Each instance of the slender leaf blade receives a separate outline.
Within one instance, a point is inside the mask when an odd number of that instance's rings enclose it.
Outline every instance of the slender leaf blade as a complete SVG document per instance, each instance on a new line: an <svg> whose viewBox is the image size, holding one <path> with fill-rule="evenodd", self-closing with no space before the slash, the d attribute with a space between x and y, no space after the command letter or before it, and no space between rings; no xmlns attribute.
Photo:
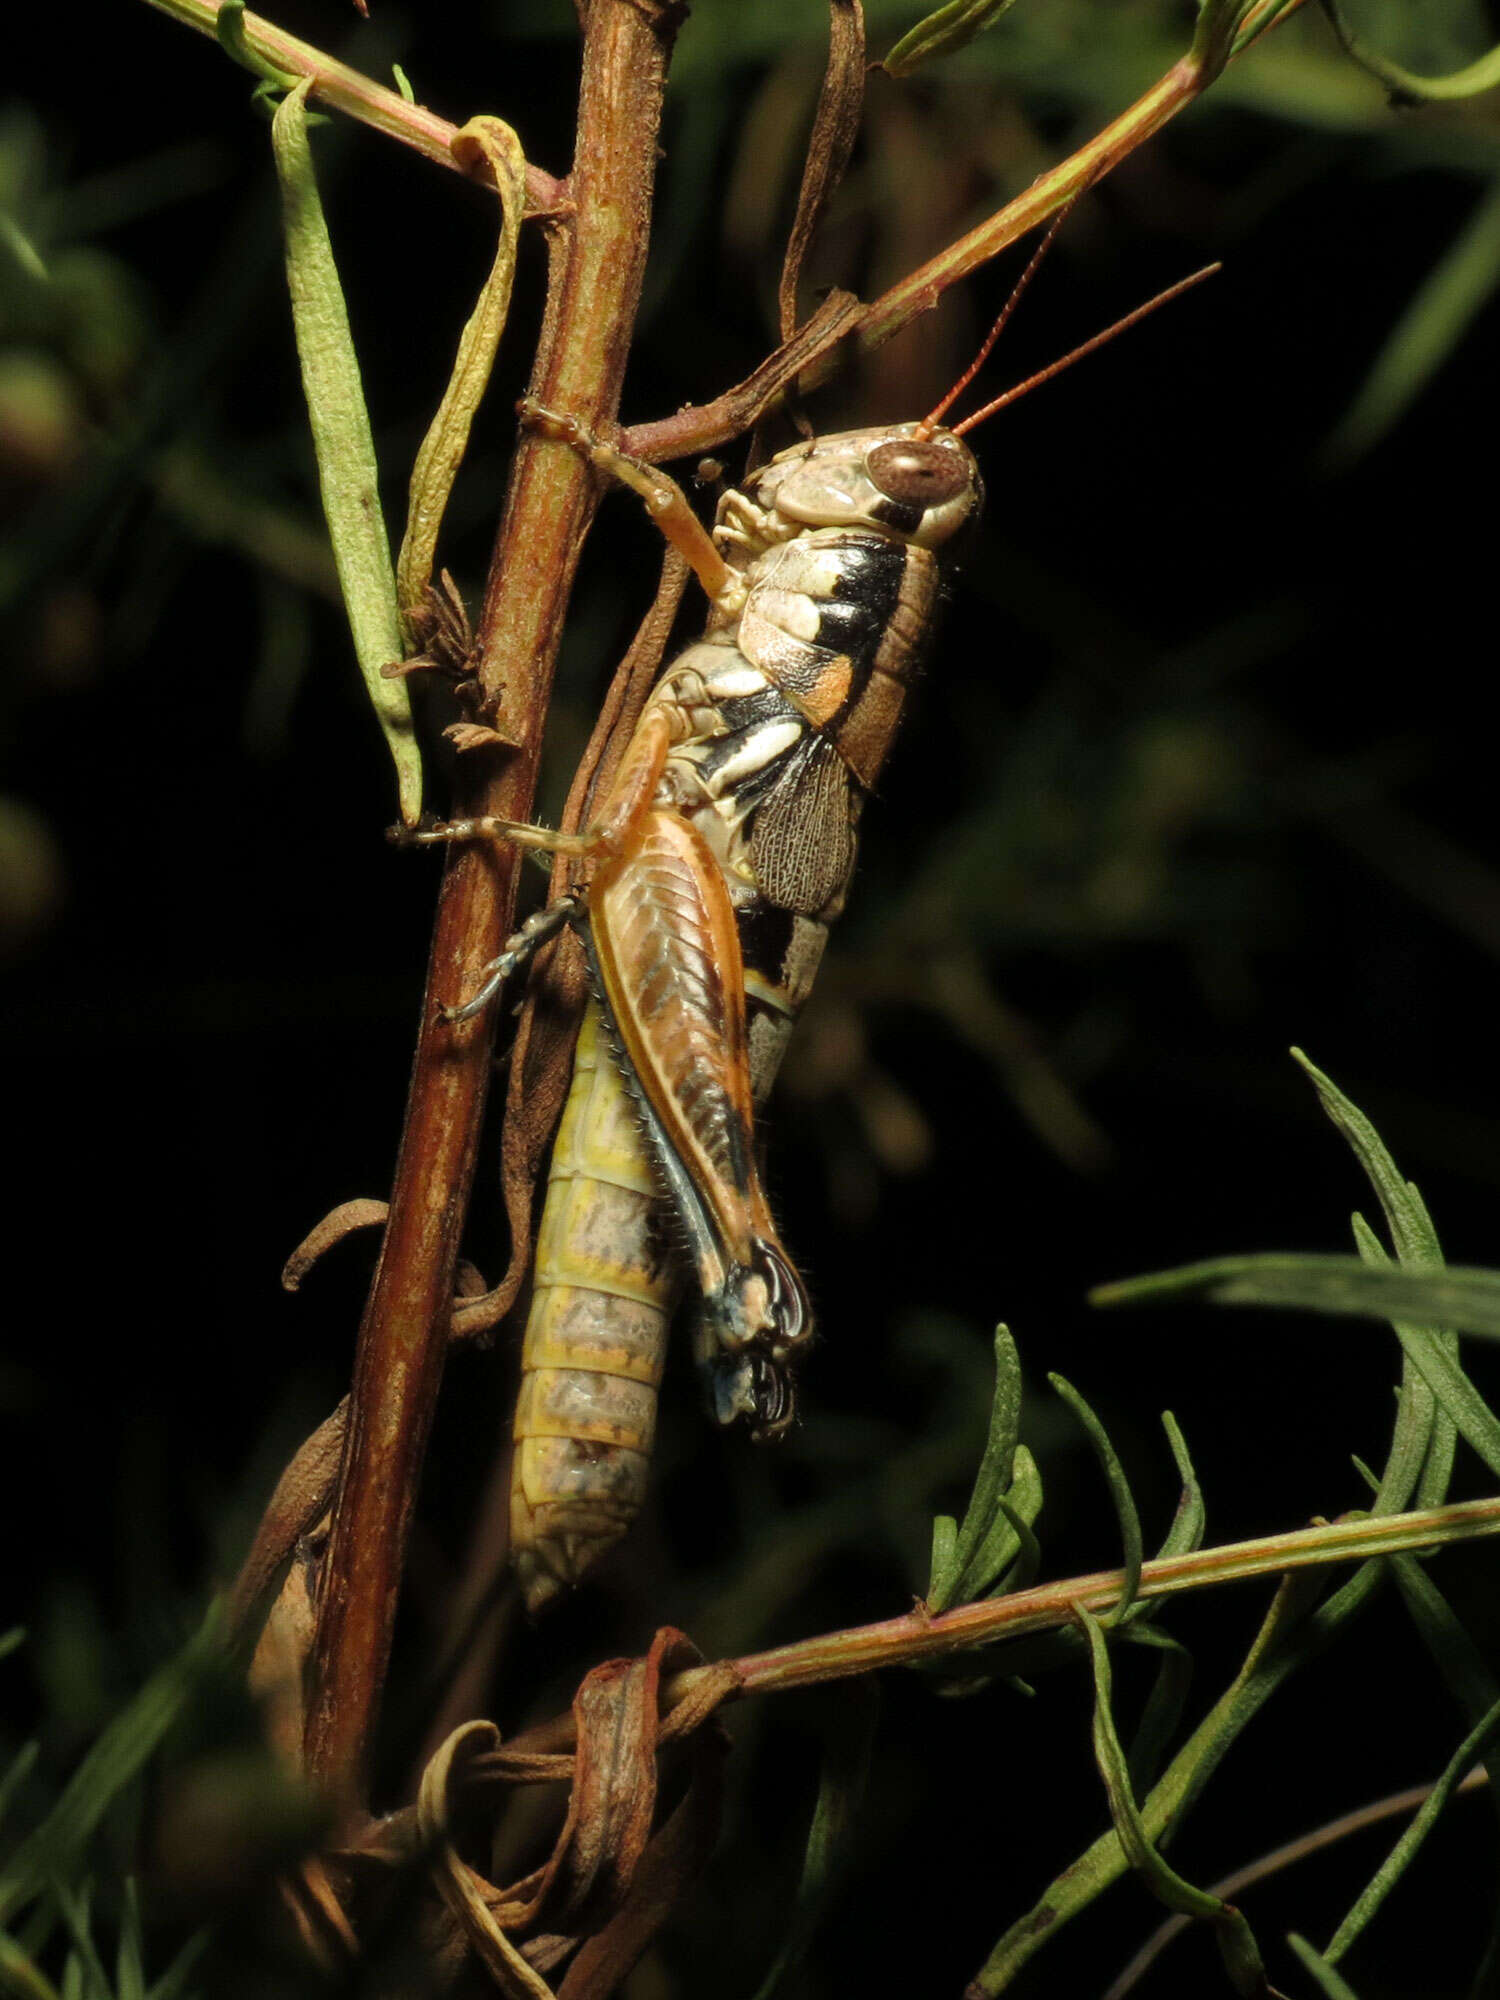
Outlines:
<svg viewBox="0 0 1500 2000"><path fill-rule="evenodd" d="M772 2000L806 1953L837 1877L864 1797L879 1707L878 1688L873 1680L861 1680L844 1690L829 1708L829 1726L824 1742L818 1794L810 1827L801 1876L790 1921L775 1962L756 1993L755 2000Z"/></svg>
<svg viewBox="0 0 1500 2000"><path fill-rule="evenodd" d="M1303 1966L1317 1982L1319 1992L1328 2000L1358 2000L1358 1996L1349 1984L1307 1940L1296 1933L1288 1933L1287 1943Z"/></svg>
<svg viewBox="0 0 1500 2000"><path fill-rule="evenodd" d="M892 78L905 76L923 63L954 52L966 45L1008 11L1014 0L948 0L948 4L941 6L906 33L889 52L881 65Z"/></svg>
<svg viewBox="0 0 1500 2000"><path fill-rule="evenodd" d="M1122 1465L1102 1424L1080 1393L1059 1374L1050 1372L1048 1382L1069 1406L1085 1431L1106 1478L1120 1530L1123 1548L1125 1581L1120 1601L1106 1622L1112 1626L1126 1619L1137 1597L1144 1552L1139 1516Z"/></svg>
<svg viewBox="0 0 1500 2000"><path fill-rule="evenodd" d="M134 1779L177 1718L221 1641L221 1618L213 1609L189 1643L154 1675L94 1742L47 1816L13 1852L0 1875L0 1923L18 1907L41 1893L53 1879L74 1876L82 1850L117 1795Z"/></svg>
<svg viewBox="0 0 1500 2000"><path fill-rule="evenodd" d="M1334 1255L1269 1253L1213 1260L1102 1286L1089 1295L1097 1305L1137 1304L1150 1300L1174 1303L1196 1298L1217 1304L1292 1307L1334 1316L1370 1317L1391 1320L1404 1349L1458 1429L1493 1472L1500 1476L1500 1422L1440 1338L1424 1330L1429 1323L1500 1339L1500 1272L1454 1266L1435 1272L1367 1265L1357 1258Z"/></svg>
<svg viewBox="0 0 1500 2000"><path fill-rule="evenodd" d="M404 650L395 579L380 505L374 444L346 308L319 195L308 137L306 103L311 79L303 79L277 108L272 125L272 142L282 200L287 280L324 509L360 672L397 771L400 816L410 825L420 817L422 772L408 692L402 680L385 678L381 670L401 660Z"/></svg>
<svg viewBox="0 0 1500 2000"><path fill-rule="evenodd" d="M1427 1797L1382 1864L1343 1919L1323 1955L1327 1963L1336 1964L1367 1925L1416 1854L1443 1809L1474 1762L1500 1736L1500 1697L1459 1744Z"/></svg>
<svg viewBox="0 0 1500 2000"><path fill-rule="evenodd" d="M1096 1760L1105 1785L1115 1829L1130 1866L1164 1907L1212 1923L1232 1985L1240 1995L1264 1994L1266 1982L1263 1962L1246 1918L1233 1906L1188 1882L1167 1863L1148 1833L1131 1787L1128 1764L1115 1727L1112 1712L1112 1675L1103 1625L1083 1607L1078 1605L1075 1612L1087 1638L1095 1685L1093 1735Z"/></svg>

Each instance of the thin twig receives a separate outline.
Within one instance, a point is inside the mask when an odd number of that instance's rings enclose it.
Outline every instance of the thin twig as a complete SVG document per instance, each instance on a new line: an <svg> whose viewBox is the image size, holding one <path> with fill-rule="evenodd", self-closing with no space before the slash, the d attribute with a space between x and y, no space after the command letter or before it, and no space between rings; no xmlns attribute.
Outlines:
<svg viewBox="0 0 1500 2000"><path fill-rule="evenodd" d="M1183 56L1153 87L1091 140L990 217L887 290L869 306L856 306L847 330L858 353L869 353L937 304L945 292L1058 212L1083 188L1098 181L1200 95L1224 65L1205 51ZM667 419L630 428L623 447L635 456L655 460L713 450L747 426L743 414L745 386L707 405L686 408ZM817 356L796 371L800 389L810 392L830 378L842 361L841 342L824 342ZM1247 19L1245 34L1254 34L1257 13L1271 14L1277 0L1268 0ZM1304 0L1292 0L1274 20L1286 19Z"/></svg>
<svg viewBox="0 0 1500 2000"><path fill-rule="evenodd" d="M245 44L272 67L290 78L312 77L312 96L463 176L493 188L493 173L476 147L452 145L460 133L457 126L247 10L242 19ZM216 36L221 0L147 0L147 4L210 37ZM540 168L527 165L527 213L547 214L557 212L567 199L567 187Z"/></svg>
<svg viewBox="0 0 1500 2000"><path fill-rule="evenodd" d="M1237 1900L1244 1890L1384 1821L1416 1812L1432 1794L1435 1785L1428 1783L1405 1788L1342 1815L1266 1853L1211 1885L1207 1893L1224 1901ZM1180 1913L1169 1918L1151 1935L1102 1996L1102 2000L1124 2000L1162 1951L1196 1919ZM1482 1766L1474 1767L1455 1790L1464 1794L1482 1789L1488 1784L1488 1774Z"/></svg>
<svg viewBox="0 0 1500 2000"><path fill-rule="evenodd" d="M1050 1583L995 1599L983 1599L934 1617L920 1604L898 1618L827 1634L680 1673L662 1688L664 1708L690 1698L704 1676L733 1673L739 1696L800 1688L1074 1624L1079 1604L1099 1617L1117 1606L1125 1591L1125 1572L1114 1569ZM1157 1599L1221 1584L1438 1547L1500 1534L1500 1496L1415 1512L1353 1518L1143 1563L1136 1598ZM509 1742L505 1755L560 1750L572 1742L572 1717L561 1715Z"/></svg>

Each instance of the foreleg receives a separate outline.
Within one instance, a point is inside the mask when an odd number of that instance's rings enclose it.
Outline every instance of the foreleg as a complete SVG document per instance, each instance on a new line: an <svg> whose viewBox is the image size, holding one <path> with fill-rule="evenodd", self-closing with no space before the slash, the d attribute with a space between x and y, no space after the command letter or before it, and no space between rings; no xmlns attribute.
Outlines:
<svg viewBox="0 0 1500 2000"><path fill-rule="evenodd" d="M680 553L717 607L732 609L743 588L741 576L727 564L679 485L668 475L646 461L634 459L596 437L575 417L556 414L526 397L518 406L523 425L543 436L570 446L605 472L641 496L654 523L671 546Z"/></svg>

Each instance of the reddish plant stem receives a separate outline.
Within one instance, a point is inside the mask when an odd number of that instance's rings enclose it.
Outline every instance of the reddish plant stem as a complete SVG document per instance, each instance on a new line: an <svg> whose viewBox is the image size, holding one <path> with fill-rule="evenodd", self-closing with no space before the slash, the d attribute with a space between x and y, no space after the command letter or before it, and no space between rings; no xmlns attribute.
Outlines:
<svg viewBox="0 0 1500 2000"><path fill-rule="evenodd" d="M460 129L444 119L248 10L241 18L245 46L277 72L293 78L311 77L312 96L464 176L493 187L493 173L478 147L453 147ZM221 0L146 0L148 4L212 38L217 32ZM527 164L527 211L543 213L556 209L565 198L564 186L543 170Z"/></svg>
<svg viewBox="0 0 1500 2000"><path fill-rule="evenodd" d="M385 1240L359 1338L348 1432L320 1602L306 1745L309 1769L352 1815L361 1805L412 1513L447 1344L459 1236L470 1190L490 1068L493 1016L454 1029L438 1019L437 1007L462 997L511 925L518 865L515 851L473 847L452 850L440 895L422 1019ZM531 394L596 426L614 417L644 268L662 96L676 13L643 0L593 0L585 10L577 150L569 188L576 214L552 228L548 299ZM596 477L577 453L555 443L521 439L486 589L475 667L490 718L513 751L487 782L463 765L455 811L528 817L563 613L596 494Z"/></svg>
<svg viewBox="0 0 1500 2000"><path fill-rule="evenodd" d="M1117 1570L1080 1575L965 1604L935 1616L920 1603L899 1617L798 1640L771 1650L683 1670L662 1685L662 1708L669 1709L727 1671L735 1682L733 1698L815 1685L1071 1625L1080 1605L1102 1617L1123 1601L1125 1574ZM1239 1543L1215 1546L1143 1563L1137 1595L1141 1599L1160 1599L1202 1588L1394 1554L1408 1554L1500 1534L1500 1495L1396 1515L1357 1515ZM488 1764L501 1772L507 1760L565 1751L574 1742L575 1722L570 1711L512 1738Z"/></svg>

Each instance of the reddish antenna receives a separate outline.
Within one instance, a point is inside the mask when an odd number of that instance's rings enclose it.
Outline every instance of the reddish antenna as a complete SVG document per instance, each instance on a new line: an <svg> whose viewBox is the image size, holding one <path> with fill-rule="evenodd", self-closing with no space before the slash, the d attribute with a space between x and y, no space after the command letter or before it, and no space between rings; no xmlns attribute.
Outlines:
<svg viewBox="0 0 1500 2000"><path fill-rule="evenodd" d="M1096 175L1090 175L1074 192L1057 212L1029 261L1014 285L1000 313L971 363L940 402L917 426L915 434L918 438L926 438L942 417L972 381L993 349L1001 333L1074 206L1093 183Z"/></svg>
<svg viewBox="0 0 1500 2000"><path fill-rule="evenodd" d="M1222 269L1222 263L1215 261L1175 283L1050 365L1027 378L951 428L955 435L964 435L1003 407L1019 399L1126 331L1152 313ZM946 402L939 406L939 413L948 406Z"/></svg>

